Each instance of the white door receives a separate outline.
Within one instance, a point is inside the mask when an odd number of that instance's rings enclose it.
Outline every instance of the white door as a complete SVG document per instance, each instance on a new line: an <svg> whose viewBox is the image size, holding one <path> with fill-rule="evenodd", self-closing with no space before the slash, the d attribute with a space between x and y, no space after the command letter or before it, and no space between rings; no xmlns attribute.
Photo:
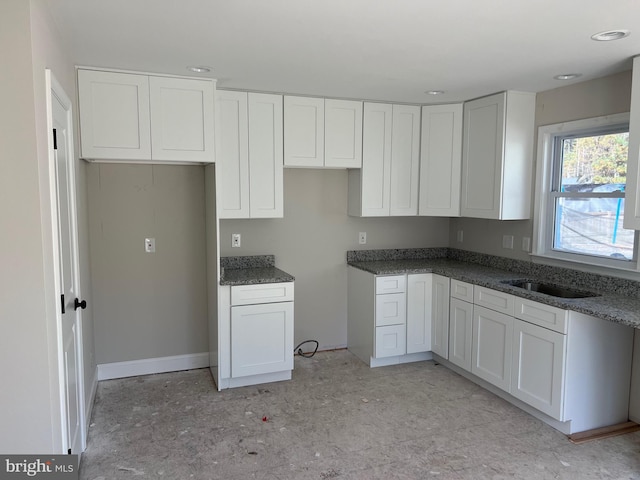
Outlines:
<svg viewBox="0 0 640 480"><path fill-rule="evenodd" d="M66 433L66 448L69 453L77 454L83 452L85 445L83 369L82 351L81 313L87 303L81 300L79 289L79 260L77 238L74 167L71 110L71 103L59 85L51 78L50 99L55 179L57 242L58 256L57 260L61 315L60 329L62 345L62 357L59 362L61 368L61 387L64 399L62 416Z"/></svg>
<svg viewBox="0 0 640 480"><path fill-rule="evenodd" d="M476 305L474 309L473 324L472 373L507 392L510 392L513 333L513 317Z"/></svg>
<svg viewBox="0 0 640 480"><path fill-rule="evenodd" d="M472 339L473 315L473 304L456 298L450 298L449 359L452 363L461 367L468 371L471 371Z"/></svg>
<svg viewBox="0 0 640 480"><path fill-rule="evenodd" d="M432 274L428 273L426 274L416 274L408 275L407 286L407 317L406 321L407 331L407 354L431 351L432 317Z"/></svg>
<svg viewBox="0 0 640 480"><path fill-rule="evenodd" d="M432 311L432 352L448 360L449 332L449 316L450 294L450 278L434 274L432 280L433 284Z"/></svg>

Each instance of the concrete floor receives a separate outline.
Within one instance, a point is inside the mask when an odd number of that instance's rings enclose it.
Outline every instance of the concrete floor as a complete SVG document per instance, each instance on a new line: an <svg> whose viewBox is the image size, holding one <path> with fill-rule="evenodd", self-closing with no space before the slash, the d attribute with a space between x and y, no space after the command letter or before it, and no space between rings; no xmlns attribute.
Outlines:
<svg viewBox="0 0 640 480"><path fill-rule="evenodd" d="M238 480L251 479L453 479L506 478L640 479L640 432L579 445L572 445L564 435L440 365L426 362L371 369L346 351L317 353L312 359L296 357L292 381L216 392L208 370L196 370L100 382L87 447L81 461L80 478L91 480L146 478Z"/></svg>

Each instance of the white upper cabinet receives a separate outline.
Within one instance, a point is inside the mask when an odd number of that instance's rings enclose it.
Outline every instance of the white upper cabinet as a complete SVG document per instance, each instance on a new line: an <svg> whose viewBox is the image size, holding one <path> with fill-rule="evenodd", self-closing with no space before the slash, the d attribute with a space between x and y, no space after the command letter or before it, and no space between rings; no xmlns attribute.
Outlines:
<svg viewBox="0 0 640 480"><path fill-rule="evenodd" d="M306 97L284 96L284 163L285 167L334 168L360 168L362 161L362 102Z"/></svg>
<svg viewBox="0 0 640 480"><path fill-rule="evenodd" d="M81 157L89 159L146 160L151 159L151 141L149 107L149 79L146 75L127 74L78 69L78 88L80 113Z"/></svg>
<svg viewBox="0 0 640 480"><path fill-rule="evenodd" d="M435 216L456 217L460 216L460 204L462 132L463 104L458 104L427 106L422 107L422 125L420 163L419 216Z"/></svg>
<svg viewBox="0 0 640 480"><path fill-rule="evenodd" d="M418 180L420 133L420 108L416 106L365 103L363 122L363 160L361 169L349 171L349 215L358 216L386 216L395 215L402 216L416 215L418 207Z"/></svg>
<svg viewBox="0 0 640 480"><path fill-rule="evenodd" d="M283 216L283 157L282 96L228 91L218 91L216 95L217 112L216 125L217 190L219 218L278 218Z"/></svg>
<svg viewBox="0 0 640 480"><path fill-rule="evenodd" d="M215 81L172 77L78 69L78 83L82 157L90 160L165 163L212 163L214 159L214 101Z"/></svg>
<svg viewBox="0 0 640 480"><path fill-rule="evenodd" d="M325 132L324 123L325 115L324 98L284 96L284 165L300 167L322 167L324 163L324 138Z"/></svg>
<svg viewBox="0 0 640 480"><path fill-rule="evenodd" d="M338 168L361 168L362 160L363 106L362 101L356 101L325 99L325 133L324 138L325 142L324 163L325 167Z"/></svg>
<svg viewBox="0 0 640 480"><path fill-rule="evenodd" d="M464 118L462 160L461 216L467 217L508 220L530 218L530 212L535 104L535 94L531 93L508 91L464 103Z"/></svg>
<svg viewBox="0 0 640 480"><path fill-rule="evenodd" d="M631 229L640 230L640 130L640 56L636 56L633 60L633 69L630 113L627 176L625 193L624 228Z"/></svg>

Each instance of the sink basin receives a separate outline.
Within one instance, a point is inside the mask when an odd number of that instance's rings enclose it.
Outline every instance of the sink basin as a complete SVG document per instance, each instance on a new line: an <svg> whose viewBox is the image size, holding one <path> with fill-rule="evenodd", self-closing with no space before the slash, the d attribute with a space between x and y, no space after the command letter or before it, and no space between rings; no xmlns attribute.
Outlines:
<svg viewBox="0 0 640 480"><path fill-rule="evenodd" d="M560 298L583 298L600 296L598 294L593 292L578 290L566 287L544 283L539 283L527 280L516 280L514 281L506 281L502 283L510 284L515 287Z"/></svg>

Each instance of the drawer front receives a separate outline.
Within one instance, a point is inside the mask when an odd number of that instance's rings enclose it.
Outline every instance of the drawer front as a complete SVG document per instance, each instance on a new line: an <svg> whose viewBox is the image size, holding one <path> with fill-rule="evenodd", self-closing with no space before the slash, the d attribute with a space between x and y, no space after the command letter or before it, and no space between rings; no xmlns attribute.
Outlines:
<svg viewBox="0 0 640 480"><path fill-rule="evenodd" d="M396 294L376 295L376 301L375 322L376 326L394 325L405 324L406 322L406 298L405 293L394 293Z"/></svg>
<svg viewBox="0 0 640 480"><path fill-rule="evenodd" d="M376 276L376 294L400 293L405 292L406 279L406 275L395 275L393 276Z"/></svg>
<svg viewBox="0 0 640 480"><path fill-rule="evenodd" d="M379 358L402 355L406 354L406 332L405 325L392 325L390 326L376 327L375 332L375 344L374 357Z"/></svg>
<svg viewBox="0 0 640 480"><path fill-rule="evenodd" d="M451 297L457 298L466 302L473 303L474 299L474 285L469 283L457 280L451 279L450 288L450 293Z"/></svg>
<svg viewBox="0 0 640 480"><path fill-rule="evenodd" d="M286 282L284 283L274 283L250 285L231 286L231 305L246 305L293 301L294 299L294 282Z"/></svg>
<svg viewBox="0 0 640 480"><path fill-rule="evenodd" d="M567 334L568 318L568 311L559 308L525 299L517 297L515 299L515 317L528 322L563 334Z"/></svg>
<svg viewBox="0 0 640 480"><path fill-rule="evenodd" d="M514 315L514 298L512 295L483 287L475 286L474 291L474 304L479 305L504 314L512 316Z"/></svg>

